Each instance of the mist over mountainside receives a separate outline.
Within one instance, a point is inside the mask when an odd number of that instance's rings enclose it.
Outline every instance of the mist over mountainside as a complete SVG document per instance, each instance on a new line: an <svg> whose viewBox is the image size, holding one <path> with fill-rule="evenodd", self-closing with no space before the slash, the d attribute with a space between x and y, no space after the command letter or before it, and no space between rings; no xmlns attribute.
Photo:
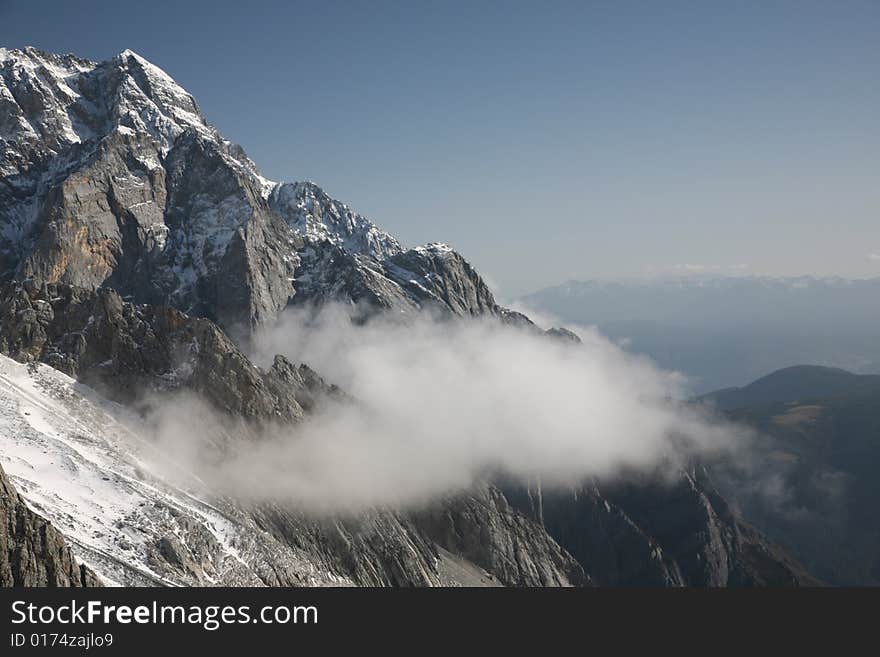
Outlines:
<svg viewBox="0 0 880 657"><path fill-rule="evenodd" d="M737 429L670 401L677 396L677 378L621 351L596 334L540 329L524 315L500 306L477 271L449 246L437 242L410 249L312 183L277 183L264 179L244 153L207 123L194 99L164 72L129 50L101 63L29 49L0 51L0 300L3 464L21 495L69 539L74 553L111 584L299 584L568 586L589 584L726 585L797 585L814 581L794 562L732 511L699 464L704 452L737 447ZM324 321L339 308L342 322ZM140 459L141 449L159 457Z"/></svg>
<svg viewBox="0 0 880 657"><path fill-rule="evenodd" d="M875 470L880 456L880 376L857 375L837 369L803 366L777 371L742 388L723 390L703 397L706 402L725 409L731 419L751 426L758 432L751 463L720 463L714 468L723 491L766 533L790 550L817 576L828 583L848 585L877 585L880 581L880 492Z"/></svg>
<svg viewBox="0 0 880 657"><path fill-rule="evenodd" d="M838 367L862 373L880 373L876 344L880 344L880 279L849 280L838 278L705 277L696 276L673 279L652 279L625 281L572 281L527 295L517 302L525 307L576 325L593 325L630 351L651 356L661 367L679 371L691 378L690 390L698 394L725 387L743 385L776 369L801 364L813 364Z"/></svg>

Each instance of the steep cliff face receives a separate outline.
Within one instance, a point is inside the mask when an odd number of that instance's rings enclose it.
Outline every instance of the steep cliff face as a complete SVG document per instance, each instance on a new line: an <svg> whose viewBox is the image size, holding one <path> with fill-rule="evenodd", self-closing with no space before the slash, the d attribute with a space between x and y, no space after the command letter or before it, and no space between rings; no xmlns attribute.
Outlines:
<svg viewBox="0 0 880 657"><path fill-rule="evenodd" d="M515 586L584 586L592 583L582 565L546 533L538 522L525 516L512 507L502 492L494 486L483 486L477 494L447 499L415 515L417 525L439 545L452 553L461 555L497 576L502 583Z"/></svg>
<svg viewBox="0 0 880 657"><path fill-rule="evenodd" d="M606 495L629 515L635 523L647 530L679 568L687 584L693 586L787 586L816 583L798 564L737 516L711 483L703 467L695 466L684 470L671 482L649 477L645 479L633 478L605 489Z"/></svg>
<svg viewBox="0 0 880 657"><path fill-rule="evenodd" d="M4 151L0 155L0 278L29 278L90 288L109 286L137 302L171 305L193 315L210 318L239 339L272 320L290 303L307 304L335 300L364 305L365 310L395 308L411 310L430 303L456 315L498 311L492 295L470 266L447 247L434 245L406 251L397 240L311 183L273 183L262 178L241 149L226 140L204 119L192 97L161 70L129 50L102 64L30 49L0 52L0 96L9 117L0 128Z"/></svg>
<svg viewBox="0 0 880 657"><path fill-rule="evenodd" d="M306 526L299 516L276 506L262 507L254 513L258 524L284 543L324 553L359 584L370 586L411 586L474 585L471 581L450 580L447 574L451 557L457 563L470 564L495 584L526 587L587 585L589 581L581 566L545 532L541 526L509 506L499 489L486 485L467 493L440 501L424 511L409 513L378 511Z"/></svg>
<svg viewBox="0 0 880 657"><path fill-rule="evenodd" d="M78 563L62 535L44 518L30 510L12 485L2 467L0 467L0 586L92 587L101 586L100 579L86 566Z"/></svg>
<svg viewBox="0 0 880 657"><path fill-rule="evenodd" d="M733 586L792 586L817 584L803 568L734 513L709 480L703 468L695 465L672 477L633 475L625 480L607 484L593 484L569 491L541 491L540 497L520 491L511 494L517 506L534 517L539 517L547 531L589 571L600 585L644 585L718 587Z"/></svg>
<svg viewBox="0 0 880 657"><path fill-rule="evenodd" d="M36 285L30 281L23 284L10 283L0 290L0 350L21 361L41 361L90 385L120 402L132 402L145 392L169 392L183 388L199 393L218 408L238 418L289 421L302 420L303 409L296 397L307 400L316 393L309 388L315 384L319 390L324 383L314 379L307 367L294 368L281 357L267 373L258 370L224 333L209 320L190 317L170 307L137 305L126 302L112 289L89 290L62 284Z"/></svg>

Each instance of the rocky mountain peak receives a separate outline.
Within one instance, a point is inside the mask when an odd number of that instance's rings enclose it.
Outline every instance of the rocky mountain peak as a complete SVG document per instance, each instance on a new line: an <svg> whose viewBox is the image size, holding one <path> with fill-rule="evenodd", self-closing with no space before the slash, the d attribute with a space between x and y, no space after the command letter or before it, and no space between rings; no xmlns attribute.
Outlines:
<svg viewBox="0 0 880 657"><path fill-rule="evenodd" d="M310 182L283 183L275 185L267 198L271 208L281 215L292 229L314 242L329 242L352 253L383 259L401 252L403 248L394 237L342 203L332 198L320 186Z"/></svg>
<svg viewBox="0 0 880 657"><path fill-rule="evenodd" d="M5 52L0 74L0 101L6 117L0 127L0 280L31 278L92 288L110 286L135 302L167 304L216 321L239 337L272 320L288 305L334 300L377 308L417 309L427 302L459 315L496 310L478 274L453 251L433 245L407 253L395 238L312 182L275 183L264 178L240 147L223 138L204 118L194 98L164 71L130 49L101 64L27 49Z"/></svg>

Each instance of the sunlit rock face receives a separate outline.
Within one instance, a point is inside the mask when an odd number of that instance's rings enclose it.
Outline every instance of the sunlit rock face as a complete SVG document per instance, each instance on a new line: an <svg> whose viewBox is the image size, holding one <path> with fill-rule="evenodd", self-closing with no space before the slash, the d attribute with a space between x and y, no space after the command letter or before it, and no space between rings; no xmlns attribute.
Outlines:
<svg viewBox="0 0 880 657"><path fill-rule="evenodd" d="M413 310L427 304L458 315L498 311L490 291L469 264L449 248L438 243L406 251L396 239L312 183L274 183L263 178L241 148L227 140L208 124L191 95L161 70L129 50L101 64L29 49L3 51L0 60L0 100L5 108L0 159L0 275L91 288L109 286L137 302L172 305L188 313L213 319L238 337L272 320L290 303L318 303L331 299L361 304L368 308Z"/></svg>

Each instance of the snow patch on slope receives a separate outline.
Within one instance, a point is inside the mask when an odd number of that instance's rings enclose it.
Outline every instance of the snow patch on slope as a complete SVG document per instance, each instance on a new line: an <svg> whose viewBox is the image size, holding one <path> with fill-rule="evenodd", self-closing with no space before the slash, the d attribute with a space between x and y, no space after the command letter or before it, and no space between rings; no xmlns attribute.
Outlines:
<svg viewBox="0 0 880 657"><path fill-rule="evenodd" d="M269 206L282 217L293 230L312 242L329 242L353 254L369 256L381 260L401 252L402 248L398 241L388 233L380 229L368 219L352 210L346 205L332 198L312 182L281 183L273 187L268 197Z"/></svg>
<svg viewBox="0 0 880 657"><path fill-rule="evenodd" d="M258 572L266 553L280 559L301 577L303 584L328 584L349 583L315 566L302 556L262 534L253 522L223 501L214 500L195 477L180 469L138 432L138 420L119 406L100 397L94 391L46 365L25 365L0 355L0 462L29 506L48 519L65 535L78 559L87 564L107 583L125 585L262 585ZM168 546L183 546L176 551L186 554L192 563L182 567L167 558ZM161 472L176 472L176 486L154 474L161 463Z"/></svg>

